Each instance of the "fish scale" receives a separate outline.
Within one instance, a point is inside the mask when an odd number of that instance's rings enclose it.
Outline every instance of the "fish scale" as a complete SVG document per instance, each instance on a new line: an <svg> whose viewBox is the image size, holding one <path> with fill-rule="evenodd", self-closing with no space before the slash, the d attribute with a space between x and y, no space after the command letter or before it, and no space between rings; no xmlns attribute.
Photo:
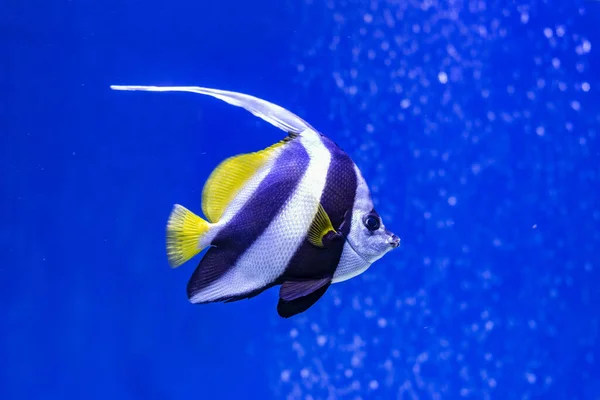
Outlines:
<svg viewBox="0 0 600 400"><path fill-rule="evenodd" d="M306 234L316 214L319 200L325 184L325 177L322 171L327 170L330 160L330 154L317 136L306 138L301 138L302 144L308 153L310 160L305 172L292 197L288 199L278 216L270 223L267 229L245 253L237 264L227 275L233 277L227 287L240 293L247 293L259 287L268 285L279 278L283 273L296 250L305 239ZM262 275L252 274L259 265ZM292 153L284 153L279 157L285 157ZM250 275L253 279L247 279Z"/></svg>

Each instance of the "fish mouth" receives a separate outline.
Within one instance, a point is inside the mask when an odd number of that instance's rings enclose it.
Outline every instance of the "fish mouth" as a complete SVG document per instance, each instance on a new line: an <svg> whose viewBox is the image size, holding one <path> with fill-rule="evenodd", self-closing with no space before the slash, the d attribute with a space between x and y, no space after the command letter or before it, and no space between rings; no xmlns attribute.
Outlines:
<svg viewBox="0 0 600 400"><path fill-rule="evenodd" d="M401 239L396 235L390 233L391 236L390 239L389 243L392 247L394 249L400 246Z"/></svg>

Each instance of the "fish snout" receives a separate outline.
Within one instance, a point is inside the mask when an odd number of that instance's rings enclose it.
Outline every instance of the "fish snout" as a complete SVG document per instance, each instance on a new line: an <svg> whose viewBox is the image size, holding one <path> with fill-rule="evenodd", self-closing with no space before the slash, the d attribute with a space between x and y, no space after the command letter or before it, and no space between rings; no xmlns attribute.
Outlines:
<svg viewBox="0 0 600 400"><path fill-rule="evenodd" d="M389 242L393 249L399 247L401 239L396 235L394 234L390 234L390 238L388 242Z"/></svg>

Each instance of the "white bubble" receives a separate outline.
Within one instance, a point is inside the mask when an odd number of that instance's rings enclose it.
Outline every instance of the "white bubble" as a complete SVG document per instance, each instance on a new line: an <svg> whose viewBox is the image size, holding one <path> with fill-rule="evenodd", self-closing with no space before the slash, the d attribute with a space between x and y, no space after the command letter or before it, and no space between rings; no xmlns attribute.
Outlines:
<svg viewBox="0 0 600 400"><path fill-rule="evenodd" d="M457 204L457 200L456 197L452 196L448 198L448 204L451 206L455 206Z"/></svg>
<svg viewBox="0 0 600 400"><path fill-rule="evenodd" d="M581 86L581 87L584 92L588 92L590 89L590 84L587 82L583 82Z"/></svg>
<svg viewBox="0 0 600 400"><path fill-rule="evenodd" d="M536 134L539 136L544 136L545 132L545 128L542 126L538 126L536 129Z"/></svg>
<svg viewBox="0 0 600 400"><path fill-rule="evenodd" d="M306 379L307 377L308 379L309 373L309 372L307 368L303 368L300 372L301 377Z"/></svg>
<svg viewBox="0 0 600 400"><path fill-rule="evenodd" d="M533 320L529 320L528 323L529 328L531 329L535 329L537 325L535 321Z"/></svg>
<svg viewBox="0 0 600 400"><path fill-rule="evenodd" d="M340 88L340 89L344 87L344 82L342 78L339 73L338 74L337 72L333 74L333 77L335 81L338 88Z"/></svg>
<svg viewBox="0 0 600 400"><path fill-rule="evenodd" d="M534 384L536 381L536 375L530 372L526 372L525 375L525 376L527 380L530 384Z"/></svg>
<svg viewBox="0 0 600 400"><path fill-rule="evenodd" d="M591 44L588 40L584 40L582 44L582 47L583 53L589 53L591 49Z"/></svg>
<svg viewBox="0 0 600 400"><path fill-rule="evenodd" d="M375 390L379 387L379 383L375 380L371 380L369 384L369 388L373 390Z"/></svg>
<svg viewBox="0 0 600 400"><path fill-rule="evenodd" d="M325 345L327 341L327 337L323 335L319 335L317 338L317 344L322 347L323 346Z"/></svg>
<svg viewBox="0 0 600 400"><path fill-rule="evenodd" d="M446 73L442 71L443 72L439 72L438 77L438 81L439 79L440 83L445 84L448 82L448 77Z"/></svg>
<svg viewBox="0 0 600 400"><path fill-rule="evenodd" d="M281 381L286 382L288 382L290 378L291 372L288 370L283 370L281 373Z"/></svg>
<svg viewBox="0 0 600 400"><path fill-rule="evenodd" d="M550 38L553 36L553 33L551 28L545 28L543 31L545 36L549 39Z"/></svg>
<svg viewBox="0 0 600 400"><path fill-rule="evenodd" d="M580 109L580 103L577 101L573 101L571 102L571 106L575 111L579 111Z"/></svg>
<svg viewBox="0 0 600 400"><path fill-rule="evenodd" d="M537 87L540 89L544 88L546 84L545 80L543 78L539 78L536 83Z"/></svg>
<svg viewBox="0 0 600 400"><path fill-rule="evenodd" d="M567 87L566 83L564 82L559 82L558 85L560 91L566 91Z"/></svg>
<svg viewBox="0 0 600 400"><path fill-rule="evenodd" d="M483 25L479 25L477 28L477 30L480 36L485 38L487 35L487 28Z"/></svg>

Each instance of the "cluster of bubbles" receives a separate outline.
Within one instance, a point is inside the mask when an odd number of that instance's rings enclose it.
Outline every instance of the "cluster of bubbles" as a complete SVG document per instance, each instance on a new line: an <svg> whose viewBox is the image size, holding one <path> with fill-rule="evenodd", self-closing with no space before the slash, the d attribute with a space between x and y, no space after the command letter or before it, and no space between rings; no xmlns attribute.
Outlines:
<svg viewBox="0 0 600 400"><path fill-rule="evenodd" d="M302 16L307 40L299 40L295 49L299 87L305 88L304 104L320 104L328 113L309 109L300 114L349 152L368 180L377 207L387 226L402 237L402 246L374 264L364 275L332 287L311 311L294 318L295 324L281 343L273 388L278 398L302 399L369 398L395 399L440 398L535 398L545 394L557 398L583 398L600 391L600 380L592 375L595 363L593 348L598 332L598 314L591 315L597 295L598 263L594 249L600 247L600 212L598 162L599 91L600 75L591 71L594 29L589 2L503 2L480 0L399 0L377 1L347 0L307 1Z"/></svg>

